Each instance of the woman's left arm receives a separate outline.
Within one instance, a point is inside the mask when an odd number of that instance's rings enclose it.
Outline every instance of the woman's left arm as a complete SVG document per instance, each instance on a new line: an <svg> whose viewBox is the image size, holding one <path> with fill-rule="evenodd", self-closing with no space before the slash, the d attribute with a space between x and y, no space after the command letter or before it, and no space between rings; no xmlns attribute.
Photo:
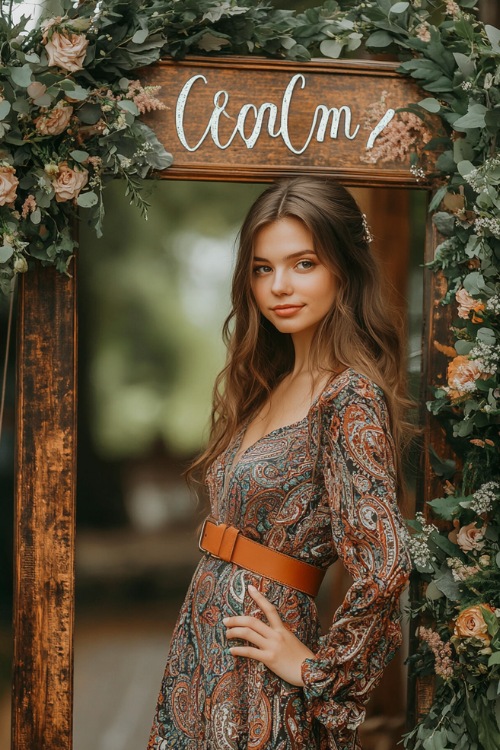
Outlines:
<svg viewBox="0 0 500 750"><path fill-rule="evenodd" d="M401 642L399 599L410 573L411 567L407 544L407 532L397 506L393 440L390 433L387 408L382 390L368 380L363 379L338 393L329 427L325 479L330 505L333 535L339 556L354 581L335 615L328 634L322 637L319 649L313 658L307 658L302 665L304 690L310 713L331 731L353 730L364 720L366 701Z"/></svg>

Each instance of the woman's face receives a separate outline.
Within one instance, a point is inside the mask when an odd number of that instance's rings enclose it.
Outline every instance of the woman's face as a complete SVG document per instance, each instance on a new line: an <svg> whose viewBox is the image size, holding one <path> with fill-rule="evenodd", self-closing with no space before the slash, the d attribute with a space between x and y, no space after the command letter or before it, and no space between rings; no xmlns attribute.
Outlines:
<svg viewBox="0 0 500 750"><path fill-rule="evenodd" d="M331 270L321 263L314 250L314 243L312 234L302 221L292 217L285 217L261 228L256 235L254 246L252 278L251 286L256 303L261 313L282 333L297 334L308 331L312 335L317 327L333 306L336 294L336 279Z"/></svg>

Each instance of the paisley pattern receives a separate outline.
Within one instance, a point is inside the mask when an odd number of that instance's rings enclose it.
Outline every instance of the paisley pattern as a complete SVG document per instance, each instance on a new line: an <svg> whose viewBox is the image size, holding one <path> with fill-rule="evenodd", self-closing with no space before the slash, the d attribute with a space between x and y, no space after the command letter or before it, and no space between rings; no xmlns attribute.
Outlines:
<svg viewBox="0 0 500 750"><path fill-rule="evenodd" d="M410 572L405 529L395 501L394 445L389 430L388 413L382 390L365 376L349 368L331 381L302 421L276 429L248 448L233 466L244 432L244 427L211 468L207 479L213 517L236 526L248 537L325 569L339 557L354 580L327 633L321 634L314 600L305 594L212 557L204 556L198 565L176 625L147 750L355 750L359 748L356 729L364 718L366 701L401 641L398 600ZM225 616L244 614L263 617L246 590L251 582L276 606L288 628L315 653L315 658L305 660L301 668L305 688L293 687L256 661L230 655L222 621Z"/></svg>

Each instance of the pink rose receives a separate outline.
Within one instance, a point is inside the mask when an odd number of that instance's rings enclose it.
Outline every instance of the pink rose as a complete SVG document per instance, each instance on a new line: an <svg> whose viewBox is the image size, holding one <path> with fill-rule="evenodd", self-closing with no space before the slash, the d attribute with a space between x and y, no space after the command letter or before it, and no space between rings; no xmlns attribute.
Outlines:
<svg viewBox="0 0 500 750"><path fill-rule="evenodd" d="M484 545L483 539L484 535L482 529L477 527L474 522L460 528L457 535L457 545L464 551L477 550L481 549Z"/></svg>
<svg viewBox="0 0 500 750"><path fill-rule="evenodd" d="M16 192L19 181L15 174L15 168L11 166L0 166L0 206L13 203L17 196L17 192Z"/></svg>
<svg viewBox="0 0 500 750"><path fill-rule="evenodd" d="M48 62L49 66L57 66L66 71L75 72L83 68L83 62L86 54L88 43L88 39L82 34L76 34L68 32L64 33L54 31L50 38L45 44L45 48L48 56Z"/></svg>
<svg viewBox="0 0 500 750"><path fill-rule="evenodd" d="M74 169L70 168L66 162L61 162L57 173L52 180L52 185L55 192L57 202L62 202L76 199L83 187L87 184L88 178L88 172L85 168Z"/></svg>
<svg viewBox="0 0 500 750"><path fill-rule="evenodd" d="M468 319L470 311L479 312L484 310L484 305L481 301L476 300L462 287L456 294L456 298L458 305L458 316L464 319Z"/></svg>
<svg viewBox="0 0 500 750"><path fill-rule="evenodd" d="M490 644L490 637L487 630L487 625L484 619L480 606L471 606L460 613L456 620L454 631L455 636L466 638L474 637L483 640L486 644Z"/></svg>
<svg viewBox="0 0 500 750"><path fill-rule="evenodd" d="M467 393L475 391L475 381L479 379L488 379L489 373L484 373L480 366L479 361L471 360L465 355L458 355L450 362L447 372L447 376L449 389L449 395L452 400L461 397Z"/></svg>
<svg viewBox="0 0 500 750"><path fill-rule="evenodd" d="M40 116L35 119L35 125L38 131L42 135L46 135L55 136L61 134L67 127L73 113L73 107L61 101L48 112Z"/></svg>

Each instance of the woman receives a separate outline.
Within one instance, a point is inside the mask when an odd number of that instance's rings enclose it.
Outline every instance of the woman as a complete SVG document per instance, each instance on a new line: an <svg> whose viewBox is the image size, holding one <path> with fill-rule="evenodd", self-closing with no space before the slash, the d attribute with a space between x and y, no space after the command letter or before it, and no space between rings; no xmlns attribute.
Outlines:
<svg viewBox="0 0 500 750"><path fill-rule="evenodd" d="M242 227L232 292L232 310L225 327L229 357L215 387L211 434L208 447L192 468L200 470L209 492L212 516L203 527L199 545L206 553L196 571L176 626L147 750L316 749L352 750L358 746L356 729L362 721L369 695L401 641L398 601L410 571L403 524L395 499L402 494L401 449L406 433L402 343L383 298L364 217L350 194L333 180L299 177L272 184L253 204ZM339 557L354 580L326 635L320 635L314 596L324 571Z"/></svg>

